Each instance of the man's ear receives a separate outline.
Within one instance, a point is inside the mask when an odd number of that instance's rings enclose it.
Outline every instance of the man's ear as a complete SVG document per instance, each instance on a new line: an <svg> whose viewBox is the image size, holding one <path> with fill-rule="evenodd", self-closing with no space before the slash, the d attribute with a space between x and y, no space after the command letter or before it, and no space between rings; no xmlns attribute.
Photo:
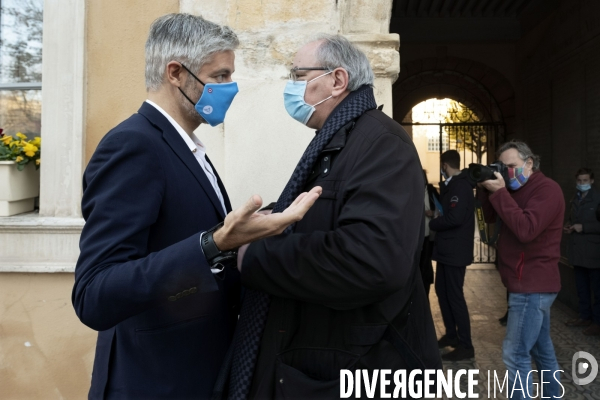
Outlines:
<svg viewBox="0 0 600 400"><path fill-rule="evenodd" d="M532 171L533 171L533 167L534 163L532 158L529 158L527 161L527 165L529 166Z"/></svg>
<svg viewBox="0 0 600 400"><path fill-rule="evenodd" d="M345 69L341 68L336 68L331 74L334 80L334 83L332 93L332 97L338 97L347 90L348 86L348 82L349 78L348 73Z"/></svg>
<svg viewBox="0 0 600 400"><path fill-rule="evenodd" d="M170 61L166 67L166 81L176 87L184 87L183 83L185 72L188 72L182 67L181 63L174 61Z"/></svg>

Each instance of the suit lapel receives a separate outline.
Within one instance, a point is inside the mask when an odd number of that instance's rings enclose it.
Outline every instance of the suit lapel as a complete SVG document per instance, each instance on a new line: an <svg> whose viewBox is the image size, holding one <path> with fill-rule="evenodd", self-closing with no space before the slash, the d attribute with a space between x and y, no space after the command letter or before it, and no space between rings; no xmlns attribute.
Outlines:
<svg viewBox="0 0 600 400"><path fill-rule="evenodd" d="M206 159L210 165L217 179L218 185L221 191L224 201L227 213L231 212L233 210L232 209L228 195L222 181L215 168L207 155Z"/></svg>
<svg viewBox="0 0 600 400"><path fill-rule="evenodd" d="M145 102L138 112L143 115L154 125L161 130L163 134L163 138L177 156L186 166L192 173L201 186L220 216L224 219L225 215L222 206L212 185L208 179L204 171L193 154L190 150L173 125L154 107Z"/></svg>

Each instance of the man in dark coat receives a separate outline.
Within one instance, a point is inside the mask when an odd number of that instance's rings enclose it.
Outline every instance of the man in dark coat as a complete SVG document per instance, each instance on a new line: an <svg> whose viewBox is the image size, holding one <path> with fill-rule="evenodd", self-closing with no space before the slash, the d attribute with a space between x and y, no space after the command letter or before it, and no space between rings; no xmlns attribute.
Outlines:
<svg viewBox="0 0 600 400"><path fill-rule="evenodd" d="M260 291L269 295L270 303L265 321L256 322L261 310L242 311L237 336L246 337L249 331L242 328L246 318L251 328L264 323L262 338L256 343L257 355L248 350L249 342L234 340L234 355L228 390L230 398L268 399L273 398L340 398L340 370L408 369L442 368L432 319L418 269L420 249L423 238L423 213L424 181L417 152L410 138L398 123L376 108L372 87L374 76L366 56L347 40L339 36L324 36L300 49L294 60L290 78L284 93L285 106L291 116L317 131L280 198L274 212L293 197L296 191L321 186L324 192L303 220L282 235L255 242L240 250L242 282L251 291Z"/></svg>
<svg viewBox="0 0 600 400"><path fill-rule="evenodd" d="M232 211L224 186L206 155L206 149L192 131L201 123L208 122L215 126L222 121L233 97L221 95L233 86L234 52L239 40L232 30L189 14L168 14L152 23L146 47L146 81L148 99L135 114L109 132L99 144L86 169L83 179L82 213L86 221L81 237L72 298L75 311L83 323L99 331L89 399L204 399L209 397L232 336L239 310L239 272L233 267L224 268L214 262L219 250L228 250L270 234L280 233L288 225L302 217L315 193L306 195L287 212L271 216L253 214L260 206L260 197L254 196L242 207ZM210 229L225 219L225 225L214 233L215 252L210 253L204 245ZM201 115L191 100L206 99L208 91L213 113Z"/></svg>
<svg viewBox="0 0 600 400"><path fill-rule="evenodd" d="M442 356L444 360L455 361L474 357L474 350L471 339L470 324L468 309L463 290L466 268L472 262L473 254L474 226L474 201L473 186L467 178L467 170L460 171L460 154L455 150L448 150L442 154L440 163L443 174L446 180L440 184L443 214L429 222L430 229L436 232L433 259L437 262L436 271L435 288L446 332L438 342L439 347L454 346L454 350Z"/></svg>
<svg viewBox="0 0 600 400"><path fill-rule="evenodd" d="M586 327L583 333L589 336L600 336L600 222L596 219L595 212L600 206L600 193L592 187L594 180L594 174L592 170L587 168L581 168L576 175L577 192L571 201L569 220L564 232L568 234L568 249L569 263L574 267L579 303L580 317L567 321L566 325L576 327ZM592 305L592 293L594 298L594 304Z"/></svg>

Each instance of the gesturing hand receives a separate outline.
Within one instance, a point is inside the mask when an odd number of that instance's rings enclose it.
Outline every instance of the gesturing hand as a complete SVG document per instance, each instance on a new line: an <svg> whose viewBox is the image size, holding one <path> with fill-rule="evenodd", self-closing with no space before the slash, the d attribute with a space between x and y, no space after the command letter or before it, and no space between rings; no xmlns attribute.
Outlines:
<svg viewBox="0 0 600 400"><path fill-rule="evenodd" d="M280 213L268 214L259 213L255 212L262 206L262 198L258 195L254 195L242 206L229 213L225 219L223 227L217 230L213 235L214 241L219 250L224 251L236 248L244 244L264 238L282 233L289 225L302 219L306 213L322 193L322 188L317 186L309 192L301 193L287 209Z"/></svg>

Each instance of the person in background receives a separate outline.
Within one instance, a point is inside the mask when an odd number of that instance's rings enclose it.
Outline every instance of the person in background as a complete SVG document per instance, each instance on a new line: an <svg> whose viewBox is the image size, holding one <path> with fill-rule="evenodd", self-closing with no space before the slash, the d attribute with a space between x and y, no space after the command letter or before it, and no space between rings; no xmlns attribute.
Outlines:
<svg viewBox="0 0 600 400"><path fill-rule="evenodd" d="M574 267L576 284L579 301L579 318L569 320L565 324L572 327L587 327L582 331L586 336L600 336L600 223L596 217L596 211L600 204L600 193L592 187L594 180L594 174L592 170L587 168L580 168L576 174L576 183L577 191L570 203L570 211L569 220L563 231L568 235L568 255L569 263ZM595 300L592 304L592 293Z"/></svg>
<svg viewBox="0 0 600 400"><path fill-rule="evenodd" d="M550 309L562 284L558 267L565 209L564 197L560 186L541 172L539 156L534 154L525 142L512 141L499 146L498 159L508 167L504 176L495 171L495 178L477 184L479 188L477 196L481 202L486 222L493 223L499 217L502 221L498 245L498 267L502 281L509 291L509 311L505 337L502 349L504 362L508 371L508 383L510 388L515 388L512 399L531 398L527 393L534 393L532 379L526 379L532 369L531 356L535 361L539 378L543 380L539 371L546 371L547 376L555 378L542 381L544 398L559 398L561 391L559 367L550 334Z"/></svg>
<svg viewBox="0 0 600 400"><path fill-rule="evenodd" d="M455 150L448 150L441 155L440 164L445 181L440 183L441 195L442 214L429 223L430 229L436 232L433 259L437 261L436 271L435 288L438 298L446 333L438 342L438 347L443 348L449 346L455 347L454 350L442 356L443 360L456 361L474 357L474 350L471 339L470 320L468 309L463 290L466 268L472 262L475 224L474 215L475 204L473 192L473 186L468 179L468 171L460 171L460 154Z"/></svg>
<svg viewBox="0 0 600 400"><path fill-rule="evenodd" d="M426 293L429 297L430 287L434 280L432 261L433 247L434 246L435 232L431 231L429 227L429 223L434 216L437 210L436 203L436 199L439 203L439 196L438 192L434 186L428 182L426 171L424 169L423 171L425 182L425 196L424 200L425 212L425 233L422 250L420 256L420 271Z"/></svg>

